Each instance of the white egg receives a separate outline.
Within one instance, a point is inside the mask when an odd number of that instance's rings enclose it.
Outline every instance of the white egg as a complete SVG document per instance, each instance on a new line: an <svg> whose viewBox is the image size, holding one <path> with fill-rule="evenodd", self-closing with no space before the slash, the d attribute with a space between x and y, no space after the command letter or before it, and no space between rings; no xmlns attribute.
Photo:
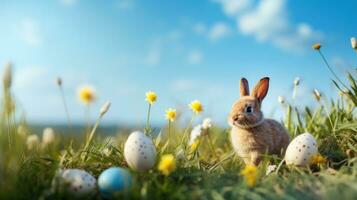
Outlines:
<svg viewBox="0 0 357 200"><path fill-rule="evenodd" d="M293 165L300 166L304 166L309 165L312 156L316 155L318 152L317 143L314 137L309 133L303 133L292 140L291 142L288 146L285 155L285 160L288 165L292 164Z"/></svg>
<svg viewBox="0 0 357 200"><path fill-rule="evenodd" d="M156 159L156 155L157 155L155 146L154 145L151 138L150 138L143 133L139 131L134 131L136 132L131 133L126 142L124 146L124 155L125 159L131 169L142 172L150 169L155 165Z"/></svg>
<svg viewBox="0 0 357 200"><path fill-rule="evenodd" d="M65 169L59 171L56 177L58 182L62 187L66 187L65 189L72 194L76 196L81 196L93 194L96 190L96 180L92 175L85 171L80 169Z"/></svg>

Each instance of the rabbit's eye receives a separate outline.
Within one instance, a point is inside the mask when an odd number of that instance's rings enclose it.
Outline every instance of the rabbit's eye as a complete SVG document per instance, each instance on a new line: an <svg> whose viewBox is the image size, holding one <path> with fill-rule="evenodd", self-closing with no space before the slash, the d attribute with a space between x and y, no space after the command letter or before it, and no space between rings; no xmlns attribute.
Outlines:
<svg viewBox="0 0 357 200"><path fill-rule="evenodd" d="M246 109L246 113L252 113L253 111L253 110L252 106L247 106Z"/></svg>

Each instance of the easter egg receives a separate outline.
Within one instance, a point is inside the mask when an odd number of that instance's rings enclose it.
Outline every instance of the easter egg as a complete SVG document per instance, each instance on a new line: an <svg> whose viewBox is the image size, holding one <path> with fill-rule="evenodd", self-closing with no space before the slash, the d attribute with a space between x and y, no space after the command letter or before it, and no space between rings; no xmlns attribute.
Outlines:
<svg viewBox="0 0 357 200"><path fill-rule="evenodd" d="M136 132L131 133L126 142L124 146L124 155L125 159L129 166L131 168L136 171L142 172L150 169L155 165L157 152L155 147L151 139L143 133L139 131L134 131Z"/></svg>
<svg viewBox="0 0 357 200"><path fill-rule="evenodd" d="M56 177L59 182L60 185L64 187L67 191L76 196L82 196L89 195L94 193L96 189L96 180L92 175L85 171L80 169L66 169L64 170L60 170L57 175Z"/></svg>
<svg viewBox="0 0 357 200"><path fill-rule="evenodd" d="M98 179L98 184L99 190L103 196L113 196L115 193L120 192L129 188L130 188L131 184L131 176L128 170L122 168L116 167L112 167L102 172Z"/></svg>
<svg viewBox="0 0 357 200"><path fill-rule="evenodd" d="M286 150L285 156L285 160L288 165L305 166L309 165L312 156L316 155L318 152L317 143L314 137L309 133L303 133L292 140L290 144L288 146Z"/></svg>

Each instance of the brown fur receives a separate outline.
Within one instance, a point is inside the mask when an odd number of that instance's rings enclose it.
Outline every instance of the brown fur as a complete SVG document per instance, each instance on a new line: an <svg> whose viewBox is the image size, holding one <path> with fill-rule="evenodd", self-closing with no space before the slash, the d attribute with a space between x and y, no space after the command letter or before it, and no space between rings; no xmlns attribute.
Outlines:
<svg viewBox="0 0 357 200"><path fill-rule="evenodd" d="M232 126L231 135L232 144L238 155L243 158L244 162L247 164L252 164L257 165L260 163L262 154L273 154L282 155L289 143L289 136L285 128L279 123L271 119L264 119L261 109L261 104L268 91L269 85L269 78L265 78L261 79L252 92L251 96L248 96L249 92L248 81L244 78L242 78L240 87L241 97L233 106L228 119L229 124Z"/></svg>

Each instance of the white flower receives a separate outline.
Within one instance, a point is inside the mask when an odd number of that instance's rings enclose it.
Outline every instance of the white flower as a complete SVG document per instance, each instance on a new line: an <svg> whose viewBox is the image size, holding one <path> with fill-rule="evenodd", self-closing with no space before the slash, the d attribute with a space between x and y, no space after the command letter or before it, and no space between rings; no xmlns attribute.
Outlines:
<svg viewBox="0 0 357 200"><path fill-rule="evenodd" d="M208 129L212 127L212 120L210 118L206 118L203 120L202 127L204 129Z"/></svg>
<svg viewBox="0 0 357 200"><path fill-rule="evenodd" d="M109 109L111 105L111 104L108 100L102 107L100 110L100 116L104 116L104 115Z"/></svg>
<svg viewBox="0 0 357 200"><path fill-rule="evenodd" d="M51 128L46 128L43 130L42 141L43 145L47 146L48 145L54 142L55 140L55 133L53 129Z"/></svg>
<svg viewBox="0 0 357 200"><path fill-rule="evenodd" d="M267 167L266 174L267 175L268 175L274 171L275 171L275 170L277 166L275 165L270 165Z"/></svg>
<svg viewBox="0 0 357 200"><path fill-rule="evenodd" d="M38 136L39 135L32 134L34 135L31 135L27 137L27 142L26 140L27 147L29 150L33 150L33 149L37 148L38 144L39 146L40 140Z"/></svg>
<svg viewBox="0 0 357 200"><path fill-rule="evenodd" d="M351 45L353 49L357 50L357 39L353 37L351 37Z"/></svg>
<svg viewBox="0 0 357 200"><path fill-rule="evenodd" d="M296 77L294 81L294 85L297 86L300 84L300 77Z"/></svg>
<svg viewBox="0 0 357 200"><path fill-rule="evenodd" d="M27 134L27 130L26 129L23 125L19 125L17 129L17 133L20 137L25 138L26 138Z"/></svg>
<svg viewBox="0 0 357 200"><path fill-rule="evenodd" d="M196 139L201 135L202 131L202 125L198 125L194 127L191 132L190 136L189 145L193 144Z"/></svg>
<svg viewBox="0 0 357 200"><path fill-rule="evenodd" d="M280 104L284 104L285 102L285 98L283 96L279 96L278 99L278 101Z"/></svg>

